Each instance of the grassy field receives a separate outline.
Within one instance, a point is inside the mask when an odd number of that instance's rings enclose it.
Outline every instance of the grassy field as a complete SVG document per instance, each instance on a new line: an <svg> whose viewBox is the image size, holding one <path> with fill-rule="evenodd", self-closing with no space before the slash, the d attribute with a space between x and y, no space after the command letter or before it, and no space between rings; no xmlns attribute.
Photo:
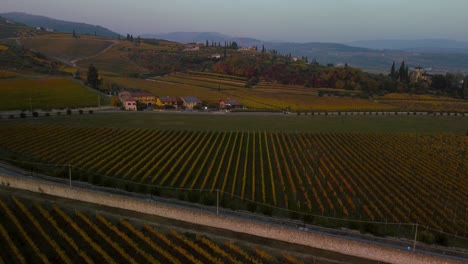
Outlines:
<svg viewBox="0 0 468 264"><path fill-rule="evenodd" d="M88 88L69 78L46 78L44 79L31 79L25 80L21 79L9 80L0 80L0 91L2 95L0 99L0 110L28 110L32 107L34 109L70 108L89 106L98 106L98 93ZM101 95L101 105L110 104L110 99Z"/></svg>
<svg viewBox="0 0 468 264"><path fill-rule="evenodd" d="M309 132L360 132L432 134L437 133L446 133L466 135L468 126L468 118L464 117L430 116L382 116L368 115L353 116L349 115L333 116L299 115L291 114L287 115L281 114L191 114L174 113L134 112L108 113L104 112L94 115L77 115L37 119L13 120L4 121L6 126L10 123L61 125L79 127L83 126L125 128L146 128L180 130L190 130L243 131L275 131L294 132L298 131Z"/></svg>

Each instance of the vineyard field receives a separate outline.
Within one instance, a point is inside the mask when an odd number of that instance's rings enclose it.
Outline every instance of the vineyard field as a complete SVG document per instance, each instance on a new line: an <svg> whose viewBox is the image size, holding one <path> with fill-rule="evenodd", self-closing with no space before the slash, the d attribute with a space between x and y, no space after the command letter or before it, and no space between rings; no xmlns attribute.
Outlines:
<svg viewBox="0 0 468 264"><path fill-rule="evenodd" d="M79 38L73 38L71 34L53 34L51 35L44 35L33 38L24 38L20 40L25 47L26 48L35 50L44 54L49 57L62 59L70 61L76 59L91 56L96 54L112 44L112 41L108 39L88 36L82 36Z"/></svg>
<svg viewBox="0 0 468 264"><path fill-rule="evenodd" d="M466 135L468 124L468 118L451 116L431 116L408 114L393 115L374 114L366 113L365 115L361 114L324 115L319 113L306 115L271 113L267 114L259 113L194 113L186 114L166 112L167 113L130 112L108 113L103 112L95 115L75 115L50 118L9 120L9 124L58 125L62 126L83 127L135 128L139 128L202 131L210 130L219 131L261 131L284 132L351 132L380 133L403 133L434 134L447 133L461 135Z"/></svg>
<svg viewBox="0 0 468 264"><path fill-rule="evenodd" d="M225 198L238 198L243 201L253 201L263 204L320 215L342 218L395 223L418 223L422 226L460 236L467 237L468 179L467 137L446 134L442 135L391 134L373 133L333 133L242 131L207 131L128 129L25 125L0 126L0 145L2 152L14 158L52 164L71 164L76 170L73 177L106 185L112 179L138 183L141 192L157 186L192 189L207 189L214 195L218 189Z"/></svg>
<svg viewBox="0 0 468 264"><path fill-rule="evenodd" d="M101 211L95 212L83 207L76 208L77 204L71 208L65 203L53 203L35 198L28 195L27 198L11 194L0 189L0 241L3 247L0 256L2 263L119 263L271 263L302 263L312 261L316 263L329 263L325 261L317 261L313 255L302 255L298 257L292 255L287 251L276 252L254 244L239 244L227 238L218 238L214 239L204 234L183 232L185 231L148 223L143 221L135 221Z"/></svg>
<svg viewBox="0 0 468 264"><path fill-rule="evenodd" d="M68 78L46 78L44 79L26 79L0 80L0 91L2 94L0 101L0 110L17 110L42 109L65 108L75 107L98 106L98 93ZM110 104L110 99L104 96L100 96L101 105Z"/></svg>

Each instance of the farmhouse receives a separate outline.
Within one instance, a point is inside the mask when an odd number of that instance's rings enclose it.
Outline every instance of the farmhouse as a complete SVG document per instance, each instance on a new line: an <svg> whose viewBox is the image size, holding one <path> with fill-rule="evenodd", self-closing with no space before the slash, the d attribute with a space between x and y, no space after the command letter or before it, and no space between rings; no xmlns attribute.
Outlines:
<svg viewBox="0 0 468 264"><path fill-rule="evenodd" d="M228 98L227 99L223 99L219 101L219 104L221 109L225 109L226 107L234 109L238 109L243 107L242 106L237 100Z"/></svg>
<svg viewBox="0 0 468 264"><path fill-rule="evenodd" d="M159 102L160 104L160 101L158 97L150 93L146 92L131 92L130 95L134 98L140 103L142 103L146 105L147 107L151 107L155 105L161 105L157 103Z"/></svg>
<svg viewBox="0 0 468 264"><path fill-rule="evenodd" d="M415 82L426 81L426 82L430 81L430 76L427 75L425 70L421 67L416 67L410 74L410 82Z"/></svg>
<svg viewBox="0 0 468 264"><path fill-rule="evenodd" d="M118 94L119 99L125 109L125 110L136 111L137 109L137 100L133 97L131 96L129 92L122 92Z"/></svg>
<svg viewBox="0 0 468 264"><path fill-rule="evenodd" d="M201 105L202 101L197 97L192 96L188 96L186 97L182 97L183 105L188 109L192 109L197 105Z"/></svg>
<svg viewBox="0 0 468 264"><path fill-rule="evenodd" d="M196 44L195 45L191 44L189 44L189 46L188 44L184 50L185 51L198 51L200 48L200 46Z"/></svg>
<svg viewBox="0 0 468 264"><path fill-rule="evenodd" d="M183 104L183 102L181 98L172 96L164 96L160 98L161 105L162 105L166 108L167 108L171 107L176 109L182 106Z"/></svg>

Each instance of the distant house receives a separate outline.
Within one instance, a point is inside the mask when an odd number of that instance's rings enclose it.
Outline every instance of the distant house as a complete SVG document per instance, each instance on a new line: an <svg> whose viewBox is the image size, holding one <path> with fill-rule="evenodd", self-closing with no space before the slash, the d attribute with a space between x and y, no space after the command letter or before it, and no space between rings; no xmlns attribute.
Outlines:
<svg viewBox="0 0 468 264"><path fill-rule="evenodd" d="M182 101L183 101L183 105L188 109L192 109L197 105L201 105L202 103L202 102L198 97L192 96L188 96L186 97L181 97Z"/></svg>
<svg viewBox="0 0 468 264"><path fill-rule="evenodd" d="M225 109L226 107L230 107L232 109L237 109L242 108L242 105L237 100L228 98L227 99L223 99L219 101L219 104L221 109Z"/></svg>
<svg viewBox="0 0 468 264"><path fill-rule="evenodd" d="M162 105L166 107L172 106L172 107L176 109L182 106L183 104L183 102L181 98L172 96L164 96L159 98Z"/></svg>
<svg viewBox="0 0 468 264"><path fill-rule="evenodd" d="M220 59L221 57L221 55L219 54L212 54L211 57L213 59Z"/></svg>
<svg viewBox="0 0 468 264"><path fill-rule="evenodd" d="M416 67L410 74L410 82L419 82L423 81L427 82L430 81L430 76L427 75L425 70L421 67Z"/></svg>
<svg viewBox="0 0 468 264"><path fill-rule="evenodd" d="M188 44L184 50L185 51L198 51L200 48L201 47L197 44L193 45L195 44L189 44L189 46Z"/></svg>
<svg viewBox="0 0 468 264"><path fill-rule="evenodd" d="M119 99L126 111L127 110L132 111L136 111L137 109L137 100L133 97L131 96L129 92L128 92L125 91L118 94Z"/></svg>
<svg viewBox="0 0 468 264"><path fill-rule="evenodd" d="M237 50L239 51L257 51L257 50L256 46L251 46L249 47L242 47Z"/></svg>
<svg viewBox="0 0 468 264"><path fill-rule="evenodd" d="M148 107L153 107L153 106L158 104L159 98L153 94L152 94L148 92L130 92L131 97L135 98L139 103L143 103L144 104Z"/></svg>

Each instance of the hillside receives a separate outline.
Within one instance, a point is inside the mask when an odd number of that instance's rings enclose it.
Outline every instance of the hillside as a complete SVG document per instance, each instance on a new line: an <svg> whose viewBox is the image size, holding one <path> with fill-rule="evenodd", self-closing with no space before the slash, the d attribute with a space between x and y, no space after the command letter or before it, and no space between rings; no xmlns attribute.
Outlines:
<svg viewBox="0 0 468 264"><path fill-rule="evenodd" d="M22 23L32 27L41 27L56 30L54 31L65 33L72 33L74 29L77 34L90 35L94 35L108 37L116 38L120 35L106 28L96 25L97 26L84 23L72 22L60 20L55 19L43 16L33 15L25 13L13 12L9 13L1 13L0 16L4 17L10 20Z"/></svg>
<svg viewBox="0 0 468 264"><path fill-rule="evenodd" d="M12 21L4 17L0 17L0 39L10 38L23 37L30 37L35 36L39 34L42 34L43 32L39 30L37 30L24 24Z"/></svg>

